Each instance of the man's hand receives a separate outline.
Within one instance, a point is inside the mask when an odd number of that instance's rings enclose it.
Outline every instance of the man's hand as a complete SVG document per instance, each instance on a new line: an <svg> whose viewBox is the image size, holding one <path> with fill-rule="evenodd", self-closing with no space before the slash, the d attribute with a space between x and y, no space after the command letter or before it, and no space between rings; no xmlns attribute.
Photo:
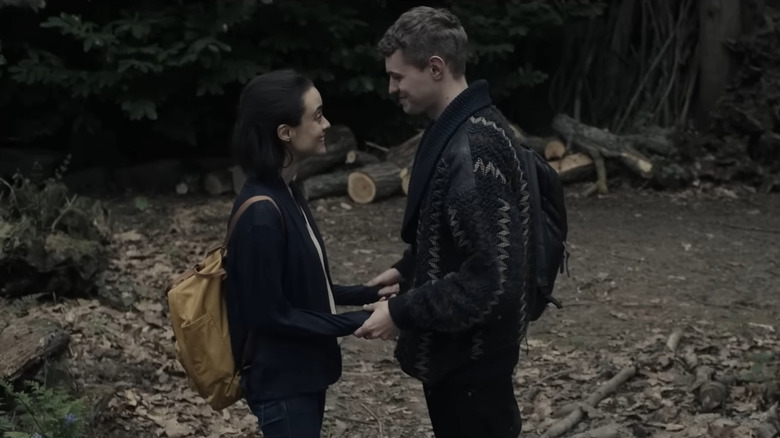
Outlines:
<svg viewBox="0 0 780 438"><path fill-rule="evenodd" d="M389 312L388 301L381 301L376 303L364 305L364 310L372 311L372 314L354 334L356 337L368 339L377 339L392 340L396 339L397 333L397 329L393 321Z"/></svg>
<svg viewBox="0 0 780 438"><path fill-rule="evenodd" d="M380 285L385 286L378 291L379 297L391 297L395 295L399 292L400 288L398 284L402 279L400 272L394 268L390 268L369 281L365 285L370 287L373 286Z"/></svg>

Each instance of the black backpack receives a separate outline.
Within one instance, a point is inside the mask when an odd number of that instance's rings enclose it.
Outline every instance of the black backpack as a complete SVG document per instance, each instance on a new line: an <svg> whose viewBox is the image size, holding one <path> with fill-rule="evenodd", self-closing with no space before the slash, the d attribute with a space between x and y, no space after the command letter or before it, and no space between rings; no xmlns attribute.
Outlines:
<svg viewBox="0 0 780 438"><path fill-rule="evenodd" d="M535 281L528 297L528 314L531 321L539 319L550 304L560 309L562 305L552 294L557 275L565 270L568 276L568 262L567 237L568 227L562 182L557 173L542 156L530 147L518 141L521 146L517 151L523 164L529 187L531 199Z"/></svg>

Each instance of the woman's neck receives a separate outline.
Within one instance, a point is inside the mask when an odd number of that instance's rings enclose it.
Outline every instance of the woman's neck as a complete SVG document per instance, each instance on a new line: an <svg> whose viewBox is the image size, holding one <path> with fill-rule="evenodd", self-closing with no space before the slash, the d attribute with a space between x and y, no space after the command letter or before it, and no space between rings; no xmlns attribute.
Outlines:
<svg viewBox="0 0 780 438"><path fill-rule="evenodd" d="M282 169L282 177L285 183L289 185L297 173L299 164L298 158L293 156L291 159L292 161Z"/></svg>

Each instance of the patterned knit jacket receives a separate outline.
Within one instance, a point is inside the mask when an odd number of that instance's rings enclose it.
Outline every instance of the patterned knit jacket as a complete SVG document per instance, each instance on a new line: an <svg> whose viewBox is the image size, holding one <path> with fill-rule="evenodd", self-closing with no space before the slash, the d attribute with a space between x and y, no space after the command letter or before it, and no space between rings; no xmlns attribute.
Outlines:
<svg viewBox="0 0 780 438"><path fill-rule="evenodd" d="M507 348L519 348L520 340L525 336L527 321L526 308L530 266L530 206L527 185L516 150L519 146L508 123L490 101L486 82L479 80L458 96L424 134L413 169L402 236L412 247L397 266L411 288L389 302L391 317L401 330L395 354L404 372L426 383L434 383L455 369Z"/></svg>

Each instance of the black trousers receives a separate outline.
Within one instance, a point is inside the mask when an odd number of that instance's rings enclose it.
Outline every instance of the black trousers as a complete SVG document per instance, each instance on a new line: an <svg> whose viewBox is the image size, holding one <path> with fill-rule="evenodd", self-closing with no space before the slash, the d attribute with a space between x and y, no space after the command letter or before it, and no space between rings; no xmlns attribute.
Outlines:
<svg viewBox="0 0 780 438"><path fill-rule="evenodd" d="M423 385L430 418L436 438L516 438L520 435L522 427L521 415L514 394L512 375L518 359L518 351L502 353L472 365L432 385Z"/></svg>

